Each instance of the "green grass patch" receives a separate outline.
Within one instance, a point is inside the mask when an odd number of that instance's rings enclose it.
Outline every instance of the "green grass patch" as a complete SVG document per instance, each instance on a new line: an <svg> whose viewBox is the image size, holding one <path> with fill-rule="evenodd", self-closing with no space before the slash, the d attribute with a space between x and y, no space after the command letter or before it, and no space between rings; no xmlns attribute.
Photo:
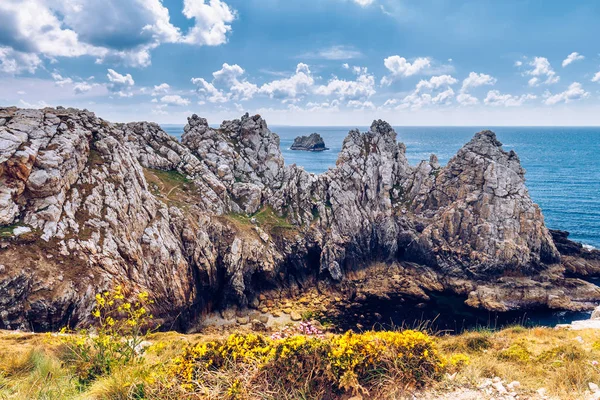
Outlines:
<svg viewBox="0 0 600 400"><path fill-rule="evenodd" d="M236 213L229 214L225 217L239 224L248 225L253 225L251 221L254 217L258 226L269 228L290 229L295 229L295 226L290 223L285 216L279 216L271 207L267 206L253 214L249 215Z"/></svg>
<svg viewBox="0 0 600 400"><path fill-rule="evenodd" d="M18 226L14 225L10 225L8 226L4 226L0 227L0 237L5 238L12 237L13 235L13 230Z"/></svg>

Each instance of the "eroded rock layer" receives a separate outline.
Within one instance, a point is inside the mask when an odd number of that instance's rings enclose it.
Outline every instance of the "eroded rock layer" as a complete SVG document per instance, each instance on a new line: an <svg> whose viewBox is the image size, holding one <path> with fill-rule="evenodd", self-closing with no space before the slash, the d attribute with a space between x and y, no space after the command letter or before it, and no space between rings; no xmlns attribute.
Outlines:
<svg viewBox="0 0 600 400"><path fill-rule="evenodd" d="M383 289L410 295L423 290L451 291L464 296L470 306L499 311L528 307L587 309L600 299L600 288L575 277L597 272L594 255L579 263L579 252L563 256L572 278L566 277L559 253L538 206L532 202L525 185L525 173L515 152L505 152L492 131L479 132L442 168L434 156L414 167L407 162L404 144L397 142L393 128L384 121L375 121L368 132L351 131L345 140L335 168L321 175L310 174L295 165L286 166L279 147L279 138L259 115L224 122L219 129L210 128L206 120L192 115L180 142L166 134L156 123L111 124L84 110L58 109L29 110L9 108L0 111L0 328L47 330L86 322L96 292L121 283L131 294L149 290L157 301L154 314L162 318L164 326L184 329L206 310L233 305L244 307L266 289L298 291L307 285L333 287L343 283L348 272L362 269L376 261L395 265L394 274L404 270L403 285L379 285Z"/></svg>

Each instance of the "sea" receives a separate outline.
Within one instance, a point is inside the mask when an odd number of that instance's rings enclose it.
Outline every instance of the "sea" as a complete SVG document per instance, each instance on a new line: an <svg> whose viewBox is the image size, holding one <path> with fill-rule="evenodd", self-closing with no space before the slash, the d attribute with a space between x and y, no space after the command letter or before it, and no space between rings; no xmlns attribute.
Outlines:
<svg viewBox="0 0 600 400"><path fill-rule="evenodd" d="M430 154L436 154L442 166L479 131L486 129L494 131L506 150L513 150L517 153L526 172L526 183L532 198L542 209L546 224L549 228L569 231L571 239L592 247L600 248L600 127L400 127L393 127L397 133L397 140L405 143L407 157L412 166L429 158ZM295 164L312 173L320 174L334 167L344 139L350 130L356 128L366 132L366 127L269 126L271 130L280 136L281 148L286 164ZM319 132L330 150L316 153L289 150L296 136ZM171 135L181 139L184 125L164 125L163 129Z"/></svg>

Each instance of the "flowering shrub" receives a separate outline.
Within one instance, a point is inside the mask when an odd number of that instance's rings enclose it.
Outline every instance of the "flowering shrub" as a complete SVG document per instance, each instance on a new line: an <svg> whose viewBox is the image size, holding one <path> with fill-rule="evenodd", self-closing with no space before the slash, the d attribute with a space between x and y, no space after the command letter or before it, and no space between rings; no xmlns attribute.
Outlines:
<svg viewBox="0 0 600 400"><path fill-rule="evenodd" d="M147 292L140 293L135 301L126 301L122 286L117 286L113 291L96 294L96 302L92 315L97 322L96 330L93 334L87 330L80 330L64 337L64 342L68 350L68 358L74 365L79 382L84 385L89 383L97 377L110 373L115 366L128 364L140 360L144 351L143 343L150 329L151 321L153 317L147 310L148 305L153 303ZM62 328L61 333L67 333L67 328Z"/></svg>
<svg viewBox="0 0 600 400"><path fill-rule="evenodd" d="M254 334L233 334L226 339L204 342L184 349L183 354L174 361L172 374L186 389L191 390L199 385L193 385L209 370L217 371L231 364L256 364L264 374L265 381L278 383L290 387L299 383L318 385L343 392L350 390L355 391L370 383L376 377L376 372L393 370L395 375L402 377L402 382L408 386L418 386L424 384L427 380L439 378L449 364L454 365L466 362L465 359L445 361L438 353L432 338L423 332L409 330L401 332L369 332L358 334L349 332L340 336L325 337L321 332L306 324L302 325L296 331L310 333L293 335L291 330L285 330L269 338Z"/></svg>

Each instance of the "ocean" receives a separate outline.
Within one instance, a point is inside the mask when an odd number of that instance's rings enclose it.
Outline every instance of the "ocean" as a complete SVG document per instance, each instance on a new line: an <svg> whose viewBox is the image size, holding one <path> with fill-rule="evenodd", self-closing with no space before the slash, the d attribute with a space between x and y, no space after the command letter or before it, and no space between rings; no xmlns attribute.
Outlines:
<svg viewBox="0 0 600 400"><path fill-rule="evenodd" d="M408 160L413 166L422 160L428 160L430 154L435 153L443 166L477 132L487 128L494 131L506 150L514 150L519 156L526 173L527 186L533 199L542 209L548 228L570 231L572 239L600 249L600 128L596 127L410 127L394 127L397 133L397 140L406 143ZM281 139L281 149L287 164L297 164L309 172L319 174L334 166L343 141L351 127L313 127L269 126ZM288 150L296 136L309 134L316 131L323 137L329 151L318 153ZM173 136L180 138L183 132L183 125L166 125L162 128ZM357 127L362 131L366 131L368 127Z"/></svg>

